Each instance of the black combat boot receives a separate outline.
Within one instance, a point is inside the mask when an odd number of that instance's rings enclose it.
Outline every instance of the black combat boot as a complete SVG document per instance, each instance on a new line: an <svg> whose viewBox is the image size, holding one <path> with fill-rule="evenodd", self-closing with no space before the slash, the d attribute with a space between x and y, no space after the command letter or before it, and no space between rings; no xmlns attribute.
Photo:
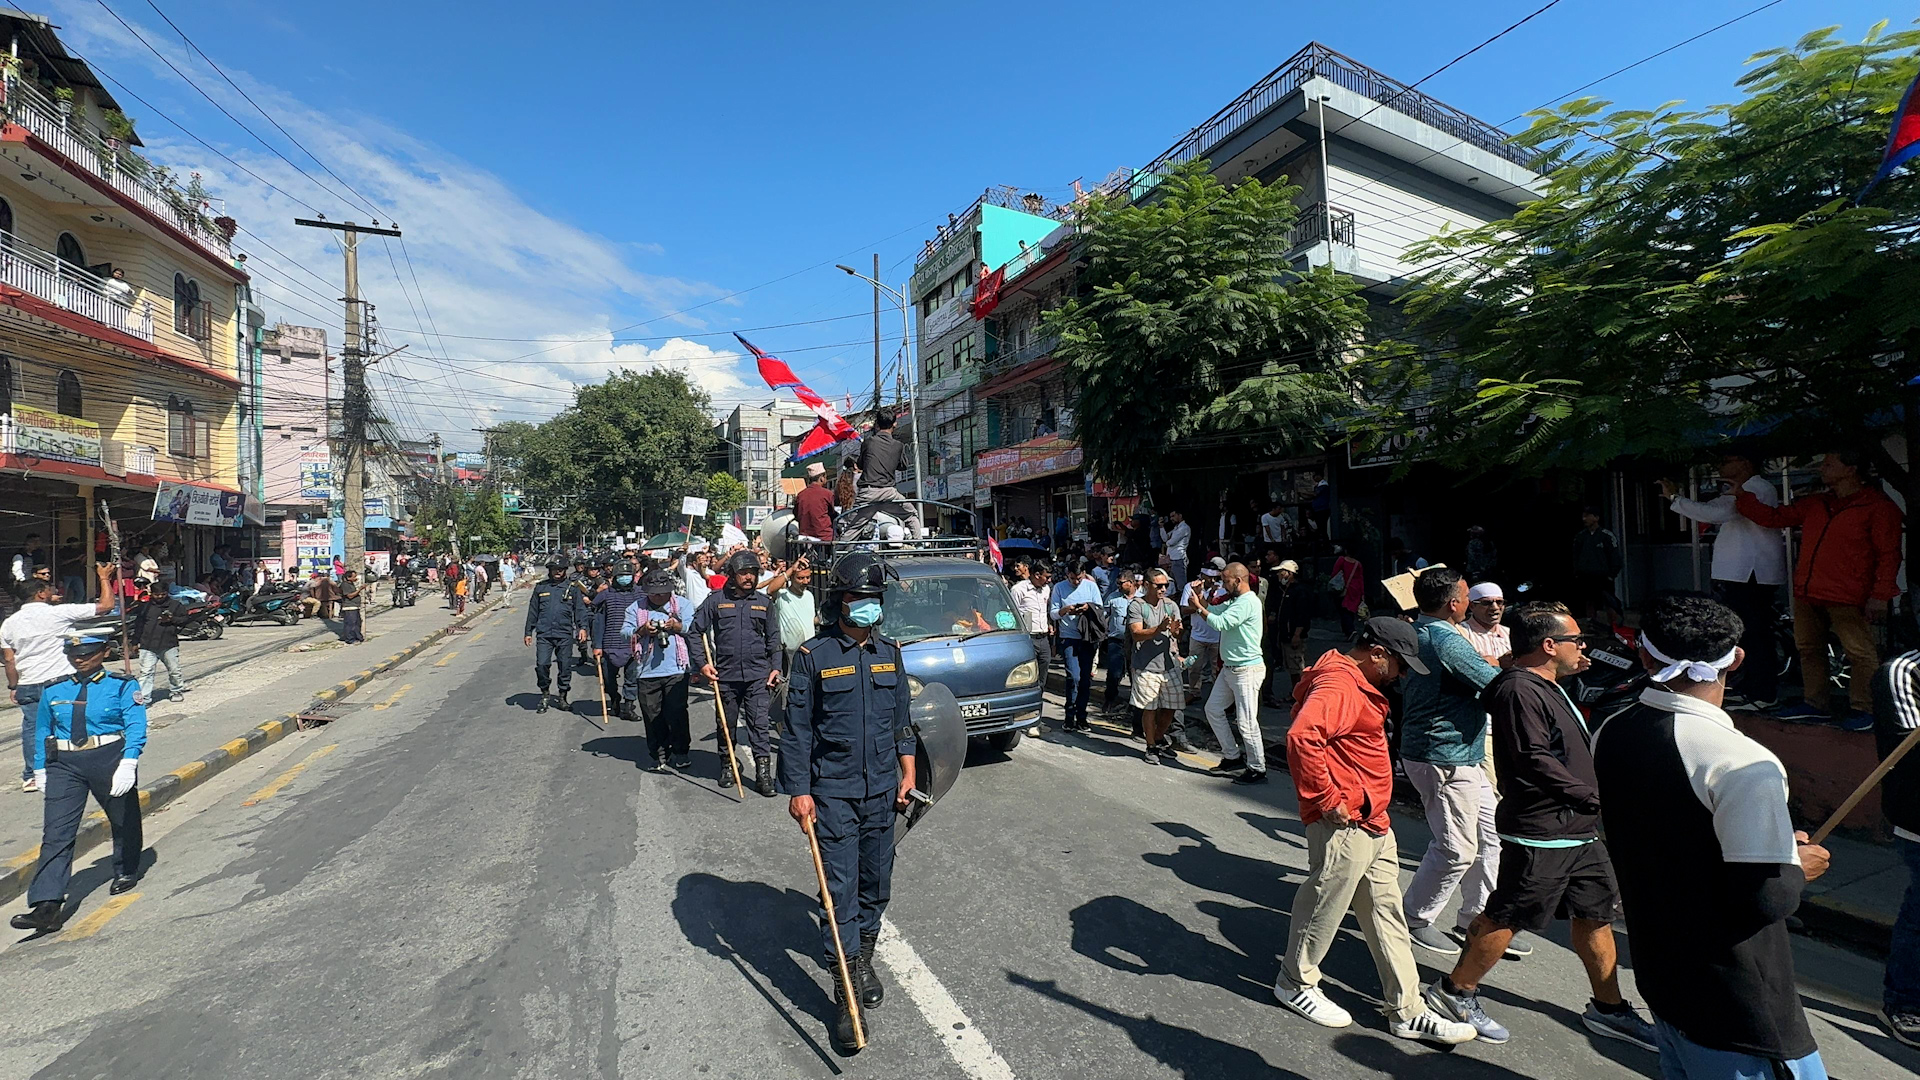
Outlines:
<svg viewBox="0 0 1920 1080"><path fill-rule="evenodd" d="M564 709L569 709L568 694L568 689L562 688L554 697L554 704L558 707Z"/></svg>
<svg viewBox="0 0 1920 1080"><path fill-rule="evenodd" d="M548 711L550 704L550 695L543 687L539 696L539 702L536 711L538 713L544 713Z"/></svg>
<svg viewBox="0 0 1920 1080"><path fill-rule="evenodd" d="M48 932L56 930L61 926L63 905L62 901L50 900L33 904L28 912L13 916L10 920L10 924L14 929Z"/></svg>
<svg viewBox="0 0 1920 1080"><path fill-rule="evenodd" d="M757 791L764 797L773 797L776 793L771 769L769 755L755 755L756 778L755 785Z"/></svg>
<svg viewBox="0 0 1920 1080"><path fill-rule="evenodd" d="M862 1009L876 1009L884 1000L884 989L873 965L873 957L878 937L877 933L861 933L860 938L860 949L854 961L857 965L856 980L860 990Z"/></svg>
<svg viewBox="0 0 1920 1080"><path fill-rule="evenodd" d="M837 1052L844 1056L850 1056L859 1052L860 1048L856 1044L852 1010L847 1000L844 982L839 978L837 967L832 967L836 1013L831 1030L831 1039ZM863 1014L861 1018L864 1034L870 1039L873 1033L868 1015Z"/></svg>
<svg viewBox="0 0 1920 1080"><path fill-rule="evenodd" d="M721 738L719 787L728 788L732 787L734 782L733 772L737 759L733 758L726 748L725 738Z"/></svg>

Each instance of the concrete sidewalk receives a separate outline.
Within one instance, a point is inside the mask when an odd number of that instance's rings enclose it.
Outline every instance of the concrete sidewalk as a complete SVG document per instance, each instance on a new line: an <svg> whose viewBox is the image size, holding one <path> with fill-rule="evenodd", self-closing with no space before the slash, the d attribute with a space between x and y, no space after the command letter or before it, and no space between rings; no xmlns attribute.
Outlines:
<svg viewBox="0 0 1920 1080"><path fill-rule="evenodd" d="M169 773L189 766L260 725L309 708L319 695L333 701L358 688L366 671L455 622L453 615L437 597L426 597L415 607L375 613L365 621L366 642L347 646L318 624L276 629L303 632L269 650L259 650L226 663L221 671L201 677L189 670L190 692L180 701L159 703L150 712L148 741L141 758L140 783L144 792ZM0 793L0 857L26 852L38 844L42 829L41 795L23 792L9 774ZM475 627L504 606L510 609L524 596L494 591L486 605L469 605L465 624ZM9 708L7 727L15 728L4 752L18 754L17 710ZM468 633L501 633L492 623ZM518 623L506 630L518 633Z"/></svg>

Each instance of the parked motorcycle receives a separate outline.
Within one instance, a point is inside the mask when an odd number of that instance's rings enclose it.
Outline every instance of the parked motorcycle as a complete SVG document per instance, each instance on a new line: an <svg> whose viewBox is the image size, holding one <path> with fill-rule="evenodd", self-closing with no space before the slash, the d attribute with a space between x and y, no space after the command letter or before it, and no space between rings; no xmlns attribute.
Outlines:
<svg viewBox="0 0 1920 1080"><path fill-rule="evenodd" d="M295 625L304 612L301 603L305 593L304 585L296 583L269 583L266 587L257 590L250 584L228 593L223 599L221 610L227 624L236 625L246 622L272 620L286 626Z"/></svg>
<svg viewBox="0 0 1920 1080"><path fill-rule="evenodd" d="M210 599L199 602L187 604L184 612L175 619L179 637L183 640L217 640L223 635L227 620L224 611L224 606L221 601Z"/></svg>

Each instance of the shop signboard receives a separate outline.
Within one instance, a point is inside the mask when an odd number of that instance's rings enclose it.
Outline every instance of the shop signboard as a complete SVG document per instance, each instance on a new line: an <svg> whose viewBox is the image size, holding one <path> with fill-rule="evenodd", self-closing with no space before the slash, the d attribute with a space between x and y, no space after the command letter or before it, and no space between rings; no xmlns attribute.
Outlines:
<svg viewBox="0 0 1920 1080"><path fill-rule="evenodd" d="M85 420L16 403L11 407L14 453L22 456L87 465L100 466L102 462L101 440L98 425Z"/></svg>
<svg viewBox="0 0 1920 1080"><path fill-rule="evenodd" d="M379 496L365 496L363 500L363 511L366 516L387 516L387 501L385 497Z"/></svg>
<svg viewBox="0 0 1920 1080"><path fill-rule="evenodd" d="M300 499L305 500L330 501L333 497L331 458L330 452L326 447L303 450L299 458Z"/></svg>
<svg viewBox="0 0 1920 1080"><path fill-rule="evenodd" d="M315 573L327 573L331 570L333 559L333 535L330 530L298 527L291 533L293 562L290 572L294 576L305 577Z"/></svg>
<svg viewBox="0 0 1920 1080"><path fill-rule="evenodd" d="M368 551L364 553L367 568L372 574L384 577L391 571L391 551Z"/></svg>
<svg viewBox="0 0 1920 1080"><path fill-rule="evenodd" d="M153 520L186 524L238 528L244 524L245 497L242 493L183 483L163 482L157 487L152 515Z"/></svg>
<svg viewBox="0 0 1920 1080"><path fill-rule="evenodd" d="M977 460L974 475L975 489L995 487L1082 468L1083 455L1081 447L1073 440L1057 436L1046 436L1029 442L982 453Z"/></svg>

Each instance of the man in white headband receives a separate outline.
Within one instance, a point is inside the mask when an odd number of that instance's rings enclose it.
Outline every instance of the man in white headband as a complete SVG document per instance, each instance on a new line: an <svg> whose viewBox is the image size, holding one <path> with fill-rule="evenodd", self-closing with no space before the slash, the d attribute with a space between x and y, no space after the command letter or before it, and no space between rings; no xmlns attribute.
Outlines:
<svg viewBox="0 0 1920 1080"><path fill-rule="evenodd" d="M1643 616L1639 655L1653 681L1636 705L1608 720L1594 736L1593 754L1603 820L1633 947L1636 982L1653 1011L1663 1074L1701 1080L1750 1076L1824 1078L1826 1074L1797 993L1786 918L1797 908L1803 886L1826 871L1830 855L1791 827L1786 771L1773 753L1737 730L1723 708L1727 675L1743 661L1741 621L1728 607L1702 596L1676 595L1658 598Z"/></svg>
<svg viewBox="0 0 1920 1080"><path fill-rule="evenodd" d="M1468 594L1468 617L1458 628L1475 647L1475 651L1491 664L1498 665L1503 657L1512 653L1509 628L1502 623L1506 605L1502 588L1495 582L1483 581L1470 587Z"/></svg>

